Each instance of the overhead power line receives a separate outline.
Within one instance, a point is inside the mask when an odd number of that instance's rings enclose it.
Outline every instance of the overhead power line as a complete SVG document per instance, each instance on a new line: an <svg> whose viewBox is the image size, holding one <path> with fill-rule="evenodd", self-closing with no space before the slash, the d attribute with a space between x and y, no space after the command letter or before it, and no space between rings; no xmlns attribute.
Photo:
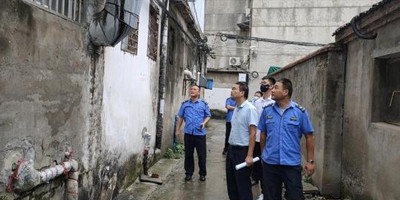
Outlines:
<svg viewBox="0 0 400 200"><path fill-rule="evenodd" d="M228 39L245 40L255 41L264 42L274 43L285 44L297 45L304 46L324 46L329 44L314 43L294 41L284 40L271 39L269 38L251 37L238 35L223 33L218 33L216 34L207 34L205 35L217 36L215 37L220 37L221 41L227 41Z"/></svg>

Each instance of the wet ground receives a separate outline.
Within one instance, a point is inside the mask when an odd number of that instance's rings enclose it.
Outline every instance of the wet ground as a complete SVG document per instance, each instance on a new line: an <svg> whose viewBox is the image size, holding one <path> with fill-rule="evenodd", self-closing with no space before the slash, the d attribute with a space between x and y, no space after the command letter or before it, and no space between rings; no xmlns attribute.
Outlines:
<svg viewBox="0 0 400 200"><path fill-rule="evenodd" d="M137 181L125 191L113 200L200 200L225 200L229 199L227 193L225 171L225 157L222 153L225 136L225 121L221 120L211 120L208 124L207 133L207 179L203 182L199 180L197 158L195 161L195 173L192 180L187 182L184 180L185 174L183 162L183 158L179 159L162 159L149 169L149 172L158 173L163 182L162 186L152 183L148 183ZM260 192L258 185L253 186L253 195L254 199L258 199ZM306 195L306 200L325 200L325 198L313 195ZM305 188L314 186L308 184ZM196 152L194 157L197 157Z"/></svg>
<svg viewBox="0 0 400 200"><path fill-rule="evenodd" d="M226 184L225 165L225 157L222 153L225 137L225 121L221 120L211 120L207 129L207 179L203 182L199 180L197 160L195 162L196 166L194 175L192 180L187 182L184 181L185 173L183 165L183 158L180 161L163 185L158 188L148 199L154 200L163 199L170 200L174 199L191 200L189 199L198 200L221 200L228 199ZM254 194L258 197L260 193L258 188L254 186Z"/></svg>

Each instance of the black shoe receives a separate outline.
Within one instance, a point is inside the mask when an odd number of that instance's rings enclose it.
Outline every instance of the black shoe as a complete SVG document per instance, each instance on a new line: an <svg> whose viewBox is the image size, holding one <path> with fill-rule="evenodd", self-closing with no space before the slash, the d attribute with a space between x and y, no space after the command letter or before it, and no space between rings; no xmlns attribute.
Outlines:
<svg viewBox="0 0 400 200"><path fill-rule="evenodd" d="M205 181L206 180L206 176L202 175L200 175L200 181Z"/></svg>
<svg viewBox="0 0 400 200"><path fill-rule="evenodd" d="M186 181L190 181L192 179L192 175L186 175L185 180Z"/></svg>

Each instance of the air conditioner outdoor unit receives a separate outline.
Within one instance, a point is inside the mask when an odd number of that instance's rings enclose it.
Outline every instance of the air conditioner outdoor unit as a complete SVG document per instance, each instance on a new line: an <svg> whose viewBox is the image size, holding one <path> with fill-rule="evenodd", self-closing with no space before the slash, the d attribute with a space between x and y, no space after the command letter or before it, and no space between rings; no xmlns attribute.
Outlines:
<svg viewBox="0 0 400 200"><path fill-rule="evenodd" d="M241 58L239 57L229 57L229 65L232 66L240 66L241 64Z"/></svg>

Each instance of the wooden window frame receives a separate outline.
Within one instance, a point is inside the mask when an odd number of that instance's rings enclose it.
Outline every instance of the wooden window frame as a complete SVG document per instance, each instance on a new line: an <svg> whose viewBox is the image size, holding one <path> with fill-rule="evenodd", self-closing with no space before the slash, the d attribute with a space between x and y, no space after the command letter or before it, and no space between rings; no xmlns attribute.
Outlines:
<svg viewBox="0 0 400 200"><path fill-rule="evenodd" d="M148 31L149 29L148 36L147 55L149 58L155 61L156 61L157 57L158 51L159 23L159 10L155 5L151 4L150 3L149 14L149 22Z"/></svg>

